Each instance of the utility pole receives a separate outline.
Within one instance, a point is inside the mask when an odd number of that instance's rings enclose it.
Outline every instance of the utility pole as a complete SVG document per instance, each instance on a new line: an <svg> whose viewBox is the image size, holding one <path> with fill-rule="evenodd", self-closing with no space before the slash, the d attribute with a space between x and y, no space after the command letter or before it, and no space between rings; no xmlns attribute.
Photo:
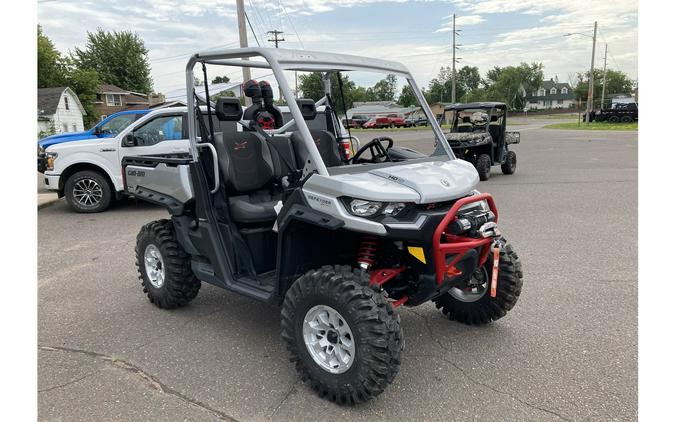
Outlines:
<svg viewBox="0 0 675 422"><path fill-rule="evenodd" d="M595 21L594 24L593 42L591 62L589 78L588 93L586 113L586 124L590 124L590 116L593 106L593 101L594 79L593 73L594 71L594 60L596 43L597 31L597 21Z"/></svg>
<svg viewBox="0 0 675 422"><path fill-rule="evenodd" d="M603 82L601 98L601 103L600 107L601 109L604 107L605 91L606 87L606 83L607 65L606 67L607 61L607 43L605 43L604 63L603 76Z"/></svg>
<svg viewBox="0 0 675 422"><path fill-rule="evenodd" d="M283 34L285 32L276 30L267 31L268 36L270 34L274 37L268 39L268 42L274 42L275 46L275 48L279 49L279 42L285 41L285 39L283 38L279 38L279 35ZM283 96L282 93L280 85L279 87L279 99L281 100Z"/></svg>
<svg viewBox="0 0 675 422"><path fill-rule="evenodd" d="M240 48L247 48L248 46L246 26L245 19L246 20L243 0L236 0L237 11L238 25L240 44ZM251 79L251 72L249 67L243 67L242 70L243 74L242 89L243 94L243 84ZM245 104L249 107L251 104L251 99L245 96Z"/></svg>
<svg viewBox="0 0 675 422"><path fill-rule="evenodd" d="M279 35L283 34L285 32L276 30L271 30L273 31L268 31L267 34L272 34L273 38L267 40L270 42L274 42L275 46L275 48L279 48L279 42L285 41L285 39L283 38L279 38Z"/></svg>
<svg viewBox="0 0 675 422"><path fill-rule="evenodd" d="M452 39L453 43L452 52L452 81L451 102L455 104L456 96L456 71L455 67L456 59L456 16L453 12L452 19Z"/></svg>

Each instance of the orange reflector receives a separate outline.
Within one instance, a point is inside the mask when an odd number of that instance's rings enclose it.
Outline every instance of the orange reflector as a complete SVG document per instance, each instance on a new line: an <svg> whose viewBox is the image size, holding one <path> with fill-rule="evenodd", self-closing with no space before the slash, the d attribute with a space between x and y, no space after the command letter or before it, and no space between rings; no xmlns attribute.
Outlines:
<svg viewBox="0 0 675 422"><path fill-rule="evenodd" d="M497 285L499 266L499 261L500 249L497 245L494 248L494 257L492 270L492 274L490 292L490 296L494 298L496 295Z"/></svg>
<svg viewBox="0 0 675 422"><path fill-rule="evenodd" d="M446 273L448 277L452 277L462 275L462 271L458 270L453 264L453 266L449 266L446 271Z"/></svg>

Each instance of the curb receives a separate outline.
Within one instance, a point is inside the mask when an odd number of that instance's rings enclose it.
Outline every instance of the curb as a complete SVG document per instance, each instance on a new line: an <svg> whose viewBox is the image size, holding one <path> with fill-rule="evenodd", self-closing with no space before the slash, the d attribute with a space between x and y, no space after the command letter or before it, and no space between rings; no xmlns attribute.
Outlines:
<svg viewBox="0 0 675 422"><path fill-rule="evenodd" d="M38 203L37 208L38 210L44 208L48 207L56 203L60 199L56 194L50 195L49 194L50 198L49 199L45 199L42 201L40 201L40 194L38 194Z"/></svg>

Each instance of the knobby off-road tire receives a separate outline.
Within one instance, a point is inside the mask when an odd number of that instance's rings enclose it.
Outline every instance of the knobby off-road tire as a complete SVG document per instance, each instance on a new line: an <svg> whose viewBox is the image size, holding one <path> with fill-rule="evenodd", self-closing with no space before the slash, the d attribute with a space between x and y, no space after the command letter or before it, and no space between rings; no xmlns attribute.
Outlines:
<svg viewBox="0 0 675 422"><path fill-rule="evenodd" d="M320 397L326 398L339 404L353 404L363 402L382 393L388 384L392 382L399 370L404 342L400 325L400 318L386 298L368 287L369 279L367 275L348 266L325 266L319 269L310 271L296 280L286 294L281 313L282 337L290 354L290 361L294 362L302 380L307 381ZM354 350L350 366L341 373L332 373L322 367L313 356L305 340L303 329L305 322L317 307L331 309L337 312L352 335Z"/></svg>
<svg viewBox="0 0 675 422"><path fill-rule="evenodd" d="M623 123L629 123L633 122L633 118L630 116L622 116L620 121Z"/></svg>
<svg viewBox="0 0 675 422"><path fill-rule="evenodd" d="M510 175L515 173L517 164L517 159L515 151L507 151L505 162L501 166L502 173L506 175Z"/></svg>
<svg viewBox="0 0 675 422"><path fill-rule="evenodd" d="M433 300L437 307L451 320L460 322L469 325L480 325L494 321L506 315L515 305L521 292L523 281L522 267L517 254L509 243L505 242L500 249L499 271L496 297L492 298L489 293L489 286L492 273L493 253L489 254L485 264L488 276L488 287L484 294L479 300L472 302L463 302L454 297L448 292Z"/></svg>
<svg viewBox="0 0 675 422"><path fill-rule="evenodd" d="M136 263L144 293L146 293L150 302L161 308L169 309L185 305L197 296L201 283L194 275L190 267L190 259L177 241L173 225L170 220L163 219L151 222L143 226L137 236L136 253Z"/></svg>
<svg viewBox="0 0 675 422"><path fill-rule="evenodd" d="M477 158L475 166L478 172L480 180L484 181L488 180L490 176L491 166L491 160L489 155L485 154L480 154Z"/></svg>
<svg viewBox="0 0 675 422"><path fill-rule="evenodd" d="M64 193L67 201L70 207L77 212L82 213L97 213L106 210L109 206L112 200L112 189L105 176L98 172L90 170L85 170L74 173L66 181L64 187Z"/></svg>

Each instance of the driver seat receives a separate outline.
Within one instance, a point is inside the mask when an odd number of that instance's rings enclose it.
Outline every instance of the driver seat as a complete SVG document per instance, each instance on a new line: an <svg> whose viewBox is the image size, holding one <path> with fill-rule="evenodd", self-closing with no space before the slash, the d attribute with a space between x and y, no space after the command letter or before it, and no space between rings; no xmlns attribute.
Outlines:
<svg viewBox="0 0 675 422"><path fill-rule="evenodd" d="M313 140L326 167L335 167L343 164L342 158L339 151L335 135L328 131L322 130L309 130ZM309 153L306 149L299 131L292 132L291 139L296 156L296 163L304 165L309 158Z"/></svg>

